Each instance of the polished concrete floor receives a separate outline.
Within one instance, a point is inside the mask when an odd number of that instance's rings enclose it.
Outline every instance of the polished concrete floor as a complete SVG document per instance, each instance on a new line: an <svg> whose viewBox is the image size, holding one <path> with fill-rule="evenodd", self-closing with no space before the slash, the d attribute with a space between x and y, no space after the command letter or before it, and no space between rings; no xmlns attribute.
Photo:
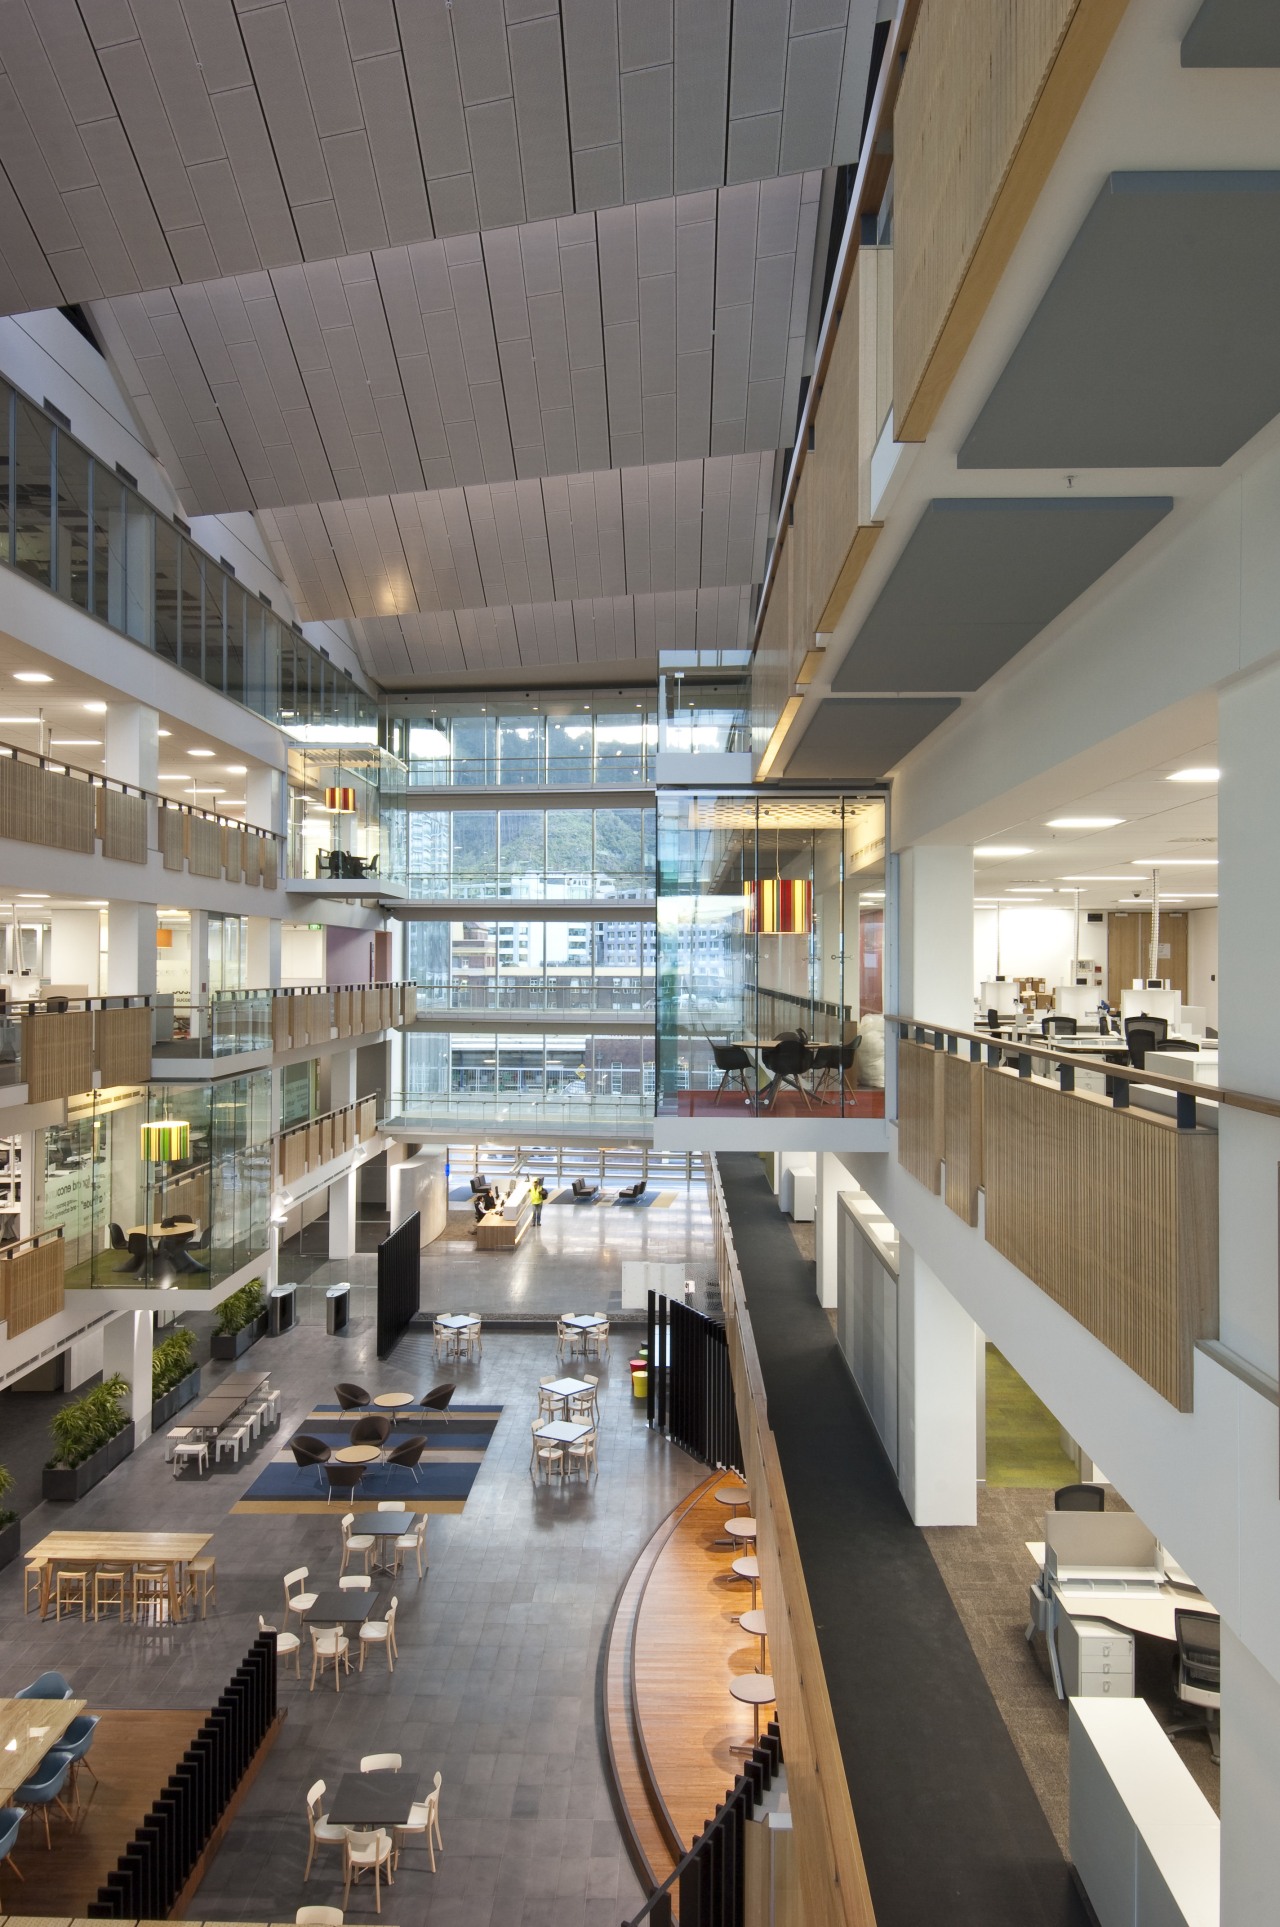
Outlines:
<svg viewBox="0 0 1280 1927"><path fill-rule="evenodd" d="M441 1770L443 1851L434 1877L420 1848L408 1851L381 1917L411 1927L615 1927L643 1904L614 1816L601 1753L597 1672L603 1635L618 1592L642 1545L703 1470L646 1426L630 1395L624 1345L602 1369L600 1472L589 1486L537 1487L527 1469L538 1378L558 1364L549 1333L491 1333L477 1363L451 1369L462 1400L502 1402L504 1412L463 1515L430 1520L426 1580L411 1571L398 1582L400 1658L392 1675L376 1655L335 1694L331 1678L314 1692L282 1670L283 1730L188 1913L195 1919L290 1919L300 1903L341 1904L340 1855L325 1851L304 1888L306 1789L318 1777L330 1787L368 1751L398 1750L419 1789ZM218 1605L207 1621L170 1629L23 1618L21 1567L0 1573L0 1696L56 1665L92 1705L191 1707L193 1729L248 1647L260 1613L279 1616L282 1574L297 1564L332 1582L339 1566L338 1506L333 1517L233 1516L229 1509L256 1474L263 1454L176 1483L153 1439L76 1507L41 1505L22 1522L26 1545L49 1529L175 1526L212 1531L218 1570ZM505 1261L443 1250L423 1274L466 1305L504 1293L605 1305L617 1286L621 1254L673 1253L705 1202L619 1221L620 1213L546 1219L541 1239ZM285 1394L280 1435L287 1437L339 1377L392 1389L416 1389L435 1374L429 1333L409 1332L385 1367L377 1365L367 1286L356 1290L352 1330L339 1339L325 1336L320 1290L304 1288L299 1327L255 1350ZM40 1844L22 1853L25 1910L39 1915ZM352 1893L348 1919L374 1918L372 1889L365 1882ZM352 1273L368 1274L371 1258L347 1261ZM487 1269L503 1284L476 1284ZM158 1787L171 1763L156 1761Z"/></svg>

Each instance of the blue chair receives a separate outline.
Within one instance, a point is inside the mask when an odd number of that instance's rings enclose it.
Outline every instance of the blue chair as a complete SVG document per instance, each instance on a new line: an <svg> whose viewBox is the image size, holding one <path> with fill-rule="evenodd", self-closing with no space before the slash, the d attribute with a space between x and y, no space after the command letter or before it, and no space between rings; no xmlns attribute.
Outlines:
<svg viewBox="0 0 1280 1927"><path fill-rule="evenodd" d="M68 1699L74 1696L72 1688L62 1675L55 1671L45 1671L33 1682L19 1691L13 1697L20 1700L37 1699Z"/></svg>
<svg viewBox="0 0 1280 1927"><path fill-rule="evenodd" d="M12 1848L16 1840L21 1822L26 1815L23 1809L11 1807L0 1808L0 1864L10 1858ZM9 1860L14 1872L20 1880L24 1878L15 1862Z"/></svg>
<svg viewBox="0 0 1280 1927"><path fill-rule="evenodd" d="M78 1769L83 1764L97 1783L98 1777L86 1758L94 1738L100 1716L82 1715L73 1720L60 1741L47 1757L65 1759L71 1768L71 1789L78 1807Z"/></svg>
<svg viewBox="0 0 1280 1927"><path fill-rule="evenodd" d="M71 1771L71 1761L52 1750L41 1762L32 1778L14 1791L14 1801L25 1807L40 1807L44 1821L47 1849L51 1851L51 1841L49 1825L49 1806L56 1803L70 1823L73 1817L60 1797Z"/></svg>

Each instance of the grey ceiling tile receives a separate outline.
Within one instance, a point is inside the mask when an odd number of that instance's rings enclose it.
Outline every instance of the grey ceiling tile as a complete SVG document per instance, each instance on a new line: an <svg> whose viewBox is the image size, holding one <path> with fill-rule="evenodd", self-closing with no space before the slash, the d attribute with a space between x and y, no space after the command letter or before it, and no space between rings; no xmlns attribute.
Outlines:
<svg viewBox="0 0 1280 1927"><path fill-rule="evenodd" d="M741 421L745 416L751 345L752 311L750 306L717 308L712 395L712 422Z"/></svg>
<svg viewBox="0 0 1280 1927"><path fill-rule="evenodd" d="M702 537L699 582L702 586L722 587L727 579L727 570L732 463L722 460L702 463Z"/></svg>
<svg viewBox="0 0 1280 1927"><path fill-rule="evenodd" d="M572 405L561 408L542 408L543 440L547 470L550 475L571 473L579 468L576 427Z"/></svg>
<svg viewBox="0 0 1280 1927"><path fill-rule="evenodd" d="M651 586L648 469L636 466L618 469L625 558L625 576L628 589L635 594L648 592Z"/></svg>
<svg viewBox="0 0 1280 1927"><path fill-rule="evenodd" d="M733 15L732 61L728 112L731 120L782 112L788 29L787 9L775 0L735 0Z"/></svg>
<svg viewBox="0 0 1280 1927"><path fill-rule="evenodd" d="M419 509L420 496L412 494L392 495L391 504L413 589L414 600L419 611L430 611L443 606Z"/></svg>
<svg viewBox="0 0 1280 1927"><path fill-rule="evenodd" d="M597 209L614 206L621 201L623 185L621 142L611 145L588 149L575 149L572 158L575 205L580 209Z"/></svg>
<svg viewBox="0 0 1280 1927"><path fill-rule="evenodd" d="M471 162L449 9L424 4L398 9L398 24L424 169L432 185L437 177L470 175ZM432 210L437 232L455 231L442 228L433 193Z"/></svg>
<svg viewBox="0 0 1280 1927"><path fill-rule="evenodd" d="M519 229L520 250L526 293L531 296L559 293L561 286L559 239L556 221L549 220L524 226Z"/></svg>
<svg viewBox="0 0 1280 1927"><path fill-rule="evenodd" d="M759 186L759 209L756 251L758 256L794 255L804 178L798 174L762 181Z"/></svg>
<svg viewBox="0 0 1280 1927"><path fill-rule="evenodd" d="M827 29L843 29L848 22L849 0L791 0L790 19L790 31L792 35L811 34Z"/></svg>
<svg viewBox="0 0 1280 1927"><path fill-rule="evenodd" d="M712 375L712 356L709 348L700 352L677 355L677 459L702 456L708 448Z"/></svg>
<svg viewBox="0 0 1280 1927"><path fill-rule="evenodd" d="M450 277L469 381L473 384L484 382L495 383L500 380L499 363L484 263L478 260L451 266Z"/></svg>
<svg viewBox="0 0 1280 1927"><path fill-rule="evenodd" d="M3 54L6 74L22 104L24 115L57 187L64 192L93 185L94 171L48 57L23 0L9 0L3 11L4 31Z"/></svg>
<svg viewBox="0 0 1280 1927"><path fill-rule="evenodd" d="M674 460L676 445L675 421L676 399L674 392L668 394L646 394L642 400L642 412L644 455L645 462Z"/></svg>
<svg viewBox="0 0 1280 1927"><path fill-rule="evenodd" d="M814 276L816 235L819 208L817 201L806 201L801 203L796 240L789 333L802 337L806 334L811 293Z"/></svg>
<svg viewBox="0 0 1280 1927"><path fill-rule="evenodd" d="M33 135L9 79L0 79L0 160L31 225L47 252L79 248L79 237L56 184Z"/></svg>
<svg viewBox="0 0 1280 1927"><path fill-rule="evenodd" d="M188 175L218 262L219 272L224 275L244 272L261 265L257 249L236 188L234 175L229 162L223 160L189 168Z"/></svg>
<svg viewBox="0 0 1280 1927"><path fill-rule="evenodd" d="M305 261L314 261L332 258L343 251L344 243L336 206L330 198L306 204L292 203L292 213Z"/></svg>
<svg viewBox="0 0 1280 1927"><path fill-rule="evenodd" d="M41 42L71 117L78 124L115 117L116 112L91 40L74 0L35 0ZM3 51L7 67L12 38L13 9L9 10ZM31 17L33 0L27 0L27 14Z"/></svg>
<svg viewBox="0 0 1280 1927"><path fill-rule="evenodd" d="M408 254L402 247L378 251L373 258L388 328L398 361L426 354L426 338Z"/></svg>
<svg viewBox="0 0 1280 1927"><path fill-rule="evenodd" d="M571 370L572 404L579 464L602 468L609 466L611 455L609 414L604 368L596 367Z"/></svg>
<svg viewBox="0 0 1280 1927"><path fill-rule="evenodd" d="M338 0L289 0L289 16L317 130L322 138L363 129L364 123Z"/></svg>
<svg viewBox="0 0 1280 1927"><path fill-rule="evenodd" d="M400 40L394 0L341 0L343 22L352 59L357 62L368 57L392 53L398 56Z"/></svg>
<svg viewBox="0 0 1280 1927"><path fill-rule="evenodd" d="M620 473L614 469L595 473L594 482L602 593L613 596L624 596L628 589Z"/></svg>
<svg viewBox="0 0 1280 1927"><path fill-rule="evenodd" d="M469 493L468 504L487 597L494 601L489 585L491 575L502 583L504 592L501 599L513 603L524 603L530 599L529 576L525 555L514 482L504 482L484 490L485 504L481 505ZM486 565L485 552L482 546L481 523L487 511L493 560Z"/></svg>
<svg viewBox="0 0 1280 1927"><path fill-rule="evenodd" d="M640 277L673 274L676 266L675 221L675 199L667 198L636 207L637 265Z"/></svg>
<svg viewBox="0 0 1280 1927"><path fill-rule="evenodd" d="M204 86L211 96L251 84L252 76L231 0L181 0L183 16L199 62Z"/></svg>
<svg viewBox="0 0 1280 1927"><path fill-rule="evenodd" d="M784 172L827 166L832 156L844 44L843 31L809 34L789 41L780 165Z"/></svg>
<svg viewBox="0 0 1280 1927"><path fill-rule="evenodd" d="M602 211L597 214L598 251L603 323L606 328L624 322L638 322L639 310L636 223L636 209L626 206Z"/></svg>
<svg viewBox="0 0 1280 1927"><path fill-rule="evenodd" d="M531 338L503 342L500 353L501 371L512 440L517 447L542 446L542 426Z"/></svg>
<svg viewBox="0 0 1280 1927"><path fill-rule="evenodd" d="M564 58L568 87L571 134L574 150L619 144L621 137L617 8L614 0L562 0Z"/></svg>
<svg viewBox="0 0 1280 1927"><path fill-rule="evenodd" d="M642 394L646 396L657 393L673 394L675 389L675 275L656 275L641 278L640 287L641 309L641 362Z"/></svg>
<svg viewBox="0 0 1280 1927"><path fill-rule="evenodd" d="M783 382L779 380L753 380L749 383L746 419L744 434L747 449L773 448L779 446L782 432L782 416Z"/></svg>
<svg viewBox="0 0 1280 1927"><path fill-rule="evenodd" d="M174 287L173 294L177 310L204 377L213 387L236 380L218 317L210 301L208 286L198 285ZM162 317L152 317L152 333L158 335ZM244 323L245 339L251 335L246 316Z"/></svg>
<svg viewBox="0 0 1280 1927"><path fill-rule="evenodd" d="M433 224L438 236L474 231L479 220L474 179L469 173L443 178L431 177L427 183Z"/></svg>
<svg viewBox="0 0 1280 1927"><path fill-rule="evenodd" d="M713 220L677 226L676 310L676 351L681 354L704 352L710 357L716 277L716 227Z"/></svg>
<svg viewBox="0 0 1280 1927"><path fill-rule="evenodd" d="M487 480L496 481L514 479L515 469L510 430L501 382L475 383L471 389L471 399L483 462L483 471Z"/></svg>
<svg viewBox="0 0 1280 1927"><path fill-rule="evenodd" d="M388 236L368 139L362 130L324 138L322 144L342 230L344 250L349 251L386 246Z"/></svg>
<svg viewBox="0 0 1280 1927"><path fill-rule="evenodd" d="M577 592L576 564L567 483L563 477L551 475L541 484L548 543L556 601L571 598Z"/></svg>
<svg viewBox="0 0 1280 1927"><path fill-rule="evenodd" d="M452 313L433 312L425 318L432 370L443 416L447 423L470 420L472 416L465 361L456 316ZM470 479L481 480L480 475Z"/></svg>
<svg viewBox="0 0 1280 1927"><path fill-rule="evenodd" d="M469 414L467 419L450 419L446 414L446 435L455 479L461 486L486 480L483 456L473 416Z"/></svg>
<svg viewBox="0 0 1280 1927"><path fill-rule="evenodd" d="M291 204L297 209L301 228L301 206L328 200L331 190L313 113L287 10L282 6L271 6L240 13L240 25ZM304 240L304 252L311 253Z"/></svg>
<svg viewBox="0 0 1280 1927"><path fill-rule="evenodd" d="M394 396L380 396L374 399L379 431L385 446L391 480L387 486L390 492L422 487L422 476L416 441L404 396L398 394Z"/></svg>
<svg viewBox="0 0 1280 1927"><path fill-rule="evenodd" d="M131 0L132 10L179 148L188 166L225 158L221 136L183 13L171 0Z"/></svg>
<svg viewBox="0 0 1280 1927"><path fill-rule="evenodd" d="M172 281L176 274L173 259L120 122L113 117L85 125L80 131L102 188L115 215L140 286L156 286Z"/></svg>
<svg viewBox="0 0 1280 1927"><path fill-rule="evenodd" d="M348 327L352 318L336 257L323 261L308 264L303 271L320 327L325 331L335 328Z"/></svg>
<svg viewBox="0 0 1280 1927"><path fill-rule="evenodd" d="M731 0L699 0L696 6L680 6L676 13L675 90L675 189L679 193L717 185L724 180L724 130L727 108Z"/></svg>
<svg viewBox="0 0 1280 1927"><path fill-rule="evenodd" d="M466 5L449 9L464 101L468 104L490 102L509 96L512 90L508 60L506 30L501 0L469 0Z"/></svg>
<svg viewBox="0 0 1280 1927"><path fill-rule="evenodd" d="M526 218L537 219L571 210L574 204L569 152L568 113L565 95L565 70L558 20L544 19L511 28L508 38L514 88Z"/></svg>
<svg viewBox="0 0 1280 1927"><path fill-rule="evenodd" d="M646 470L648 503L649 569L649 589L661 593L672 591L676 585L676 546L675 527L676 505L676 474L674 462L651 464Z"/></svg>
<svg viewBox="0 0 1280 1927"><path fill-rule="evenodd" d="M535 601L551 601L554 589L550 544L542 484L534 481L518 481L515 486L515 495L526 564L528 571L530 596Z"/></svg>
<svg viewBox="0 0 1280 1927"><path fill-rule="evenodd" d="M623 173L626 200L640 202L672 193L674 184L674 132L673 69L667 65L622 74Z"/></svg>
<svg viewBox="0 0 1280 1927"><path fill-rule="evenodd" d="M605 330L607 382L610 428L614 465L623 465L623 459L619 453L619 437L638 436L642 428L641 401L640 330L638 323L625 323Z"/></svg>
<svg viewBox="0 0 1280 1927"><path fill-rule="evenodd" d="M556 219L557 243L561 253L576 247L589 247L594 249L596 242L596 224L594 216L589 210L561 216Z"/></svg>
<svg viewBox="0 0 1280 1927"><path fill-rule="evenodd" d="M473 159L473 177L481 227L500 226L523 220L525 215L514 101L505 99L467 107L467 124Z"/></svg>
<svg viewBox="0 0 1280 1927"><path fill-rule="evenodd" d="M596 596L602 594L599 541L596 513L594 477L587 473L567 477L567 489L574 553L574 573L578 596Z"/></svg>
<svg viewBox="0 0 1280 1927"><path fill-rule="evenodd" d="M779 162L782 122L782 114L778 112L731 120L729 124L726 178L729 183L744 183L761 179L776 174Z"/></svg>
<svg viewBox="0 0 1280 1927"><path fill-rule="evenodd" d="M6 175L0 169L0 241L5 273L5 291L2 304L4 312L61 305L65 297L51 266L35 237Z"/></svg>
<svg viewBox="0 0 1280 1927"><path fill-rule="evenodd" d="M538 443L531 445L512 444L517 480L524 481L545 477L549 471L540 430Z"/></svg>
<svg viewBox="0 0 1280 1927"><path fill-rule="evenodd" d="M673 0L618 0L618 16L620 63L623 70L671 62L674 53Z"/></svg>
<svg viewBox="0 0 1280 1927"><path fill-rule="evenodd" d="M100 286L130 290L138 286L137 277L101 189L96 187L68 193L63 197L66 208L79 234L83 248Z"/></svg>
<svg viewBox="0 0 1280 1927"><path fill-rule="evenodd" d="M757 262L755 301L753 311L749 376L752 381L780 378L784 373L791 307L793 260L784 255L770 255Z"/></svg>
<svg viewBox="0 0 1280 1927"><path fill-rule="evenodd" d="M488 230L482 238L485 272L494 329L498 342L528 337L529 331L519 229L514 228Z"/></svg>
<svg viewBox="0 0 1280 1927"><path fill-rule="evenodd" d="M456 481L451 455L446 454L443 458L423 459L423 471L425 484L430 490L452 486Z"/></svg>
<svg viewBox="0 0 1280 1927"><path fill-rule="evenodd" d="M389 240L394 244L432 238L433 228L403 62L398 52L356 62L355 73Z"/></svg>
<svg viewBox="0 0 1280 1927"><path fill-rule="evenodd" d="M703 475L701 462L677 462L675 469L675 585L677 589L697 589L700 580L701 568L701 532Z"/></svg>
<svg viewBox="0 0 1280 1927"><path fill-rule="evenodd" d="M406 251L412 273L416 299L422 316L438 311L452 313L454 309L454 298L445 241L412 244Z"/></svg>
<svg viewBox="0 0 1280 1927"><path fill-rule="evenodd" d="M575 367L604 367L604 349L601 316L599 267L595 246L573 247L561 251L561 271L570 364Z"/></svg>
<svg viewBox="0 0 1280 1927"><path fill-rule="evenodd" d="M217 276L217 263L209 237L202 225L166 229L166 241L182 279L189 282L206 281Z"/></svg>
<svg viewBox="0 0 1280 1927"><path fill-rule="evenodd" d="M321 326L314 304L308 273L299 266L274 270L271 277L273 290L285 324L292 353L302 370L327 369L329 364ZM218 284L211 284L208 293L217 313L217 305L222 289ZM221 327L226 334L226 322L219 316Z"/></svg>
<svg viewBox="0 0 1280 1927"><path fill-rule="evenodd" d="M456 264L462 262L479 262L483 260L483 244L481 234L474 232L446 238L444 245L446 260L451 271Z"/></svg>
<svg viewBox="0 0 1280 1927"><path fill-rule="evenodd" d="M563 302L559 293L530 297L529 307L539 400L542 410L568 408L571 404L568 357Z"/></svg>
<svg viewBox="0 0 1280 1927"><path fill-rule="evenodd" d="M79 0L79 9L94 45L100 49L115 42L136 37L137 27L128 4L128 0Z"/></svg>
<svg viewBox="0 0 1280 1927"><path fill-rule="evenodd" d="M441 507L457 580L460 601L464 606L477 607L483 602L483 588L464 491L459 488L442 492Z"/></svg>
<svg viewBox="0 0 1280 1927"><path fill-rule="evenodd" d="M212 102L235 178L235 184L261 261L273 267L301 260L301 250L255 89L252 85L218 93Z"/></svg>
<svg viewBox="0 0 1280 1927"><path fill-rule="evenodd" d="M183 160L141 42L136 39L104 49L99 56L134 153L161 223L164 227L196 225L199 220L195 199L188 182Z"/></svg>
<svg viewBox="0 0 1280 1927"><path fill-rule="evenodd" d="M840 90L832 157L834 164L850 164L856 161L860 151L863 119L870 83L870 74L876 23L867 9L855 4L845 38Z"/></svg>

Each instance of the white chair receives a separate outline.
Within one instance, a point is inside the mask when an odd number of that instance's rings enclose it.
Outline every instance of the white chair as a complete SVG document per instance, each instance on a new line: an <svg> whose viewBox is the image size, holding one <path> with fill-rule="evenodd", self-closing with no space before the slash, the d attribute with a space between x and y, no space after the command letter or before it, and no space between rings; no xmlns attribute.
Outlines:
<svg viewBox="0 0 1280 1927"><path fill-rule="evenodd" d="M373 1536L365 1534L356 1534L351 1530L355 1523L355 1513L348 1512L341 1520L341 1528L343 1545L340 1574L345 1573L350 1559L354 1556L361 1556L367 1573L375 1542Z"/></svg>
<svg viewBox="0 0 1280 1927"><path fill-rule="evenodd" d="M318 1595L305 1589L309 1571L306 1566L293 1570L285 1575L283 1580L285 1609L284 1622L287 1631L290 1615L296 1615L301 1622L305 1622L305 1616L315 1604ZM298 1591L290 1591L294 1586L299 1587Z"/></svg>
<svg viewBox="0 0 1280 1927"><path fill-rule="evenodd" d="M405 1509L402 1500L387 1500L378 1502L377 1511L381 1513L392 1512L400 1512Z"/></svg>
<svg viewBox="0 0 1280 1927"><path fill-rule="evenodd" d="M363 1671L367 1647L381 1644L385 1648L389 1673L394 1670L393 1659L398 1653L395 1637L395 1623L397 1600L394 1594L388 1606L385 1619L364 1622L359 1629L360 1659L359 1670Z"/></svg>
<svg viewBox="0 0 1280 1927"><path fill-rule="evenodd" d="M463 1335L469 1357L473 1359L483 1355L482 1320L480 1315L469 1315L469 1323Z"/></svg>
<svg viewBox="0 0 1280 1927"><path fill-rule="evenodd" d="M310 1690L314 1691L318 1671L322 1675L326 1665L333 1665L336 1691L340 1692L340 1675L342 1670L349 1670L349 1638L338 1628L324 1628L308 1627L312 1643L313 1657Z"/></svg>
<svg viewBox="0 0 1280 1927"><path fill-rule="evenodd" d="M275 1425L279 1417L281 1394L277 1388L268 1386L262 1395L266 1423L271 1426Z"/></svg>
<svg viewBox="0 0 1280 1927"><path fill-rule="evenodd" d="M237 1465L240 1459L241 1449L248 1444L250 1428L247 1420L243 1420L235 1426L218 1433L215 1444L215 1461L220 1461L227 1449L233 1451Z"/></svg>
<svg viewBox="0 0 1280 1927"><path fill-rule="evenodd" d="M550 1393L547 1388L558 1381L555 1375L540 1378L539 1385L539 1411L545 1417L553 1417L561 1402L555 1395Z"/></svg>
<svg viewBox="0 0 1280 1927"><path fill-rule="evenodd" d="M442 1324L438 1319L433 1324L433 1345L435 1360L439 1361L442 1354L446 1357L451 1356L454 1336L453 1329Z"/></svg>
<svg viewBox="0 0 1280 1927"><path fill-rule="evenodd" d="M176 1479L185 1465L194 1464L198 1472L207 1472L209 1468L208 1446L206 1441L193 1441L188 1439L174 1442L170 1455L173 1466L173 1475Z"/></svg>
<svg viewBox="0 0 1280 1927"><path fill-rule="evenodd" d="M557 1323L557 1355L563 1359L567 1350L572 1355L577 1337L577 1332L576 1328L566 1325L562 1317Z"/></svg>
<svg viewBox="0 0 1280 1927"><path fill-rule="evenodd" d="M402 1764L402 1756L398 1751L365 1755L361 1758L359 1770L362 1774L380 1771L400 1771Z"/></svg>
<svg viewBox="0 0 1280 1927"><path fill-rule="evenodd" d="M583 1382L591 1389L587 1392L574 1395L570 1402L570 1417L574 1419L584 1418L594 1422L598 1421L599 1414L598 1401L598 1377L583 1373Z"/></svg>
<svg viewBox="0 0 1280 1927"><path fill-rule="evenodd" d="M317 1847L329 1845L344 1846L347 1831L345 1827L332 1824L321 1810L327 1783L318 1779L310 1788L306 1797L306 1807L309 1837L309 1847L303 1882L308 1880Z"/></svg>
<svg viewBox="0 0 1280 1927"><path fill-rule="evenodd" d="M344 1917L342 1910L337 1908L317 1906L309 1907L304 1906L295 1912L295 1927L343 1927Z"/></svg>
<svg viewBox="0 0 1280 1927"><path fill-rule="evenodd" d="M381 1828L371 1832L348 1831L345 1836L344 1854L345 1870L344 1895L344 1911L348 1903L352 1882L358 1880L362 1872L372 1869L375 1881L375 1910L381 1914L380 1890L382 1872L385 1867L388 1886L393 1883L392 1861L393 1847L392 1836Z"/></svg>
<svg viewBox="0 0 1280 1927"><path fill-rule="evenodd" d="M427 1518L423 1514L412 1531L397 1538L394 1543L395 1572L402 1570L405 1555L412 1552L415 1556L419 1580L424 1577L425 1540L427 1527Z"/></svg>
<svg viewBox="0 0 1280 1927"><path fill-rule="evenodd" d="M539 1441L538 1432L545 1420L540 1418L532 1422L533 1450L531 1461L531 1471L539 1472L549 1480L553 1470L560 1479L564 1474L564 1454L561 1446L551 1441Z"/></svg>
<svg viewBox="0 0 1280 1927"><path fill-rule="evenodd" d="M597 1433L593 1430L576 1443L569 1445L567 1453L568 1471L575 1473L581 1472L585 1476L594 1471L598 1473L597 1452Z"/></svg>
<svg viewBox="0 0 1280 1927"><path fill-rule="evenodd" d="M397 1863L406 1835L419 1833L424 1834L430 1857L431 1872L436 1872L435 1847L442 1848L438 1814L442 1775L436 1771L433 1788L425 1801L413 1804L407 1821L396 1829L396 1857Z"/></svg>
<svg viewBox="0 0 1280 1927"><path fill-rule="evenodd" d="M277 1660L294 1656L296 1674L300 1679L301 1655L301 1642L299 1636L289 1631L282 1631L265 1621L263 1616L259 1613L259 1626L261 1634L274 1633L276 1641Z"/></svg>
<svg viewBox="0 0 1280 1927"><path fill-rule="evenodd" d="M584 1356L609 1357L609 1325L607 1320L601 1324L584 1330Z"/></svg>

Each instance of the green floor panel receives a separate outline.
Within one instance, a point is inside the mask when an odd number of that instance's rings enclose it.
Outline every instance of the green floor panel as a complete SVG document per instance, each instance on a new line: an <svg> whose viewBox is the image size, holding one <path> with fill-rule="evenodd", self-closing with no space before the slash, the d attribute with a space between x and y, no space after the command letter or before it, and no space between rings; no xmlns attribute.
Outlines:
<svg viewBox="0 0 1280 1927"><path fill-rule="evenodd" d="M1062 1449L1058 1422L993 1344L986 1347L986 1481L988 1486L1055 1488L1078 1480L1078 1468Z"/></svg>

